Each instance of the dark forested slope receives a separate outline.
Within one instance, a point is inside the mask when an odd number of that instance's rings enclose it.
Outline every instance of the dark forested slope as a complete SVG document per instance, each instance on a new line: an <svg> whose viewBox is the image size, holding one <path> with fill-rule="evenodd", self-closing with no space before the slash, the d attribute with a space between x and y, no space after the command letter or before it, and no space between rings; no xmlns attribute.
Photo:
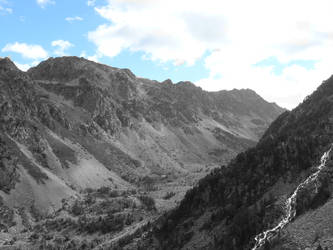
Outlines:
<svg viewBox="0 0 333 250"><path fill-rule="evenodd" d="M201 180L198 185L188 192L178 208L161 217L155 226L153 232L145 243L153 248L174 249L248 249L254 246L254 237L261 232L276 225L283 217L285 213L285 201L302 181L314 171L313 167L319 165L321 155L328 149L333 141L333 77L327 80L310 96L305 99L303 103L290 112L286 112L274 121L256 146L241 153L226 166L217 169ZM315 190L303 188L297 195L296 220L310 209L315 209L323 205L330 199L332 187L330 174L326 174L324 179L317 181ZM274 244L282 246L283 239L276 236ZM273 248L273 242L266 242L266 249ZM296 249L293 240L289 240L290 249Z"/></svg>

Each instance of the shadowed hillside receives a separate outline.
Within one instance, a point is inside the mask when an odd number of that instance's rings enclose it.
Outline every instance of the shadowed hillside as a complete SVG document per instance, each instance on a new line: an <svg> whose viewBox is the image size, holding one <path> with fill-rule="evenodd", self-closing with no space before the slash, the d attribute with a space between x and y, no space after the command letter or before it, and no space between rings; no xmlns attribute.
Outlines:
<svg viewBox="0 0 333 250"><path fill-rule="evenodd" d="M292 218L281 228L276 230L257 249L319 249L323 247L332 248L332 224L328 220L330 215L332 188L332 163L330 155L324 165L320 166L320 158L329 149L333 139L333 98L333 77L327 80L310 96L305 99L303 103L290 112L285 112L276 119L265 133L256 146L237 155L227 166L213 171L199 182L195 187L186 193L185 197L177 208L161 217L154 225L152 233L139 243L147 249L251 249L255 244L255 236L275 227L285 218ZM288 215L291 211L295 211L295 218ZM289 211L287 206L288 202L292 204ZM291 196L292 201L288 200Z"/></svg>

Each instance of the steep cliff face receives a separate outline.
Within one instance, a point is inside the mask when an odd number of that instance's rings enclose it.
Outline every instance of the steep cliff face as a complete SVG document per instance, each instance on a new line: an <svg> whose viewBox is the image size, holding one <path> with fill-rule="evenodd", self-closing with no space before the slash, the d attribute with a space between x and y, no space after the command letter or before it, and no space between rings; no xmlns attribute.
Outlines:
<svg viewBox="0 0 333 250"><path fill-rule="evenodd" d="M92 216L89 220L79 213L80 227L74 219L75 228L84 228L104 231L109 227L99 222L104 215L111 224L132 226L155 213L153 207L162 210L172 207L196 181L218 165L224 164L238 153L255 144L259 137L274 118L284 111L276 105L266 102L251 90L237 90L208 93L188 82L174 84L169 81L161 82L138 78L128 70L115 68L74 57L50 58L25 73L20 71L8 58L0 59L0 192L2 208L11 215L6 217L0 216L0 222L7 229L16 224L15 230L29 229L39 220L51 212L54 216L61 211L72 213L72 205L75 211L82 209L88 211L98 206L100 213ZM91 202L91 197L94 192L103 193L103 197ZM108 203L115 204L118 208L110 211L104 209ZM113 216L114 211L121 212L121 220L117 221ZM68 201L77 199L78 203L67 205ZM114 195L109 189L119 191L121 195ZM127 213L130 208L135 211L135 215ZM123 230L121 225L113 230ZM37 233L41 232L37 223ZM155 201L146 195L154 197Z"/></svg>
<svg viewBox="0 0 333 250"><path fill-rule="evenodd" d="M332 160L329 155L324 165L320 165L320 159L324 153L328 151L333 140L333 111L332 107L333 85L332 77L321 85L318 89L293 111L282 114L269 128L256 146L241 153L227 166L214 171L209 175L201 180L198 185L188 192L179 207L164 216L156 223L153 232L145 243L154 249L191 249L195 247L201 249L304 249L316 249L320 246L331 249L332 227L325 220L325 214L331 206L332 182ZM260 237L260 233L267 233L269 229L274 229L274 233L268 233L273 237ZM301 224L316 213L316 218L311 220L306 226ZM265 238L261 245L257 243L259 238ZM296 213L289 219L288 215L291 211ZM315 223L323 223L322 227ZM281 223L286 218L286 223Z"/></svg>

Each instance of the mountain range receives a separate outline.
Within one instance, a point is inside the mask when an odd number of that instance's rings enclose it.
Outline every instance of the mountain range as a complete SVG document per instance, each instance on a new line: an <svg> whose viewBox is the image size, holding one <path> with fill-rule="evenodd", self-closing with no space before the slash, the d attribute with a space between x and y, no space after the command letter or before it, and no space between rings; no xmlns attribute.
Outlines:
<svg viewBox="0 0 333 250"><path fill-rule="evenodd" d="M217 167L226 164L239 153L255 145L271 122L285 110L273 103L267 102L250 89L213 92L207 92L189 82L173 83L169 80L159 82L137 77L129 69L119 69L75 57L49 58L26 72L21 72L9 58L0 58L0 192L1 200L0 223L2 230L0 234L1 244L20 246L28 250L27 242L35 249L37 243L45 247L48 241L56 242L55 246L64 244L63 236L101 232L105 234L112 232L109 238L121 237L123 230L134 229L161 213L175 207L187 191L201 178ZM99 239L90 244L97 245L104 241ZM51 236L55 230L61 233L57 236ZM188 194L182 204L189 202ZM206 177L200 184L206 181L212 177Z"/></svg>

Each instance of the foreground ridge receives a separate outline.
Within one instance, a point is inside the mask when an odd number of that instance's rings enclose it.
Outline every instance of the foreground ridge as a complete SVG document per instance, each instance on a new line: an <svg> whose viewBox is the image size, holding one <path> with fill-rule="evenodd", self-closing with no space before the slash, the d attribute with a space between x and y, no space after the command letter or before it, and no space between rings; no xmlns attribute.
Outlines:
<svg viewBox="0 0 333 250"><path fill-rule="evenodd" d="M274 237L278 235L281 230L290 222L295 218L296 214L297 196L299 191L304 188L313 183L314 183L315 187L315 192L318 193L317 178L321 171L327 166L326 162L330 159L331 153L333 147L332 143L329 150L324 153L321 158L320 164L317 168L316 172L312 174L303 182L299 185L297 187L291 196L287 199L286 204L286 211L285 215L278 225L273 228L267 230L255 236L255 244L252 250L256 250L259 249L265 245L265 243L271 241Z"/></svg>

